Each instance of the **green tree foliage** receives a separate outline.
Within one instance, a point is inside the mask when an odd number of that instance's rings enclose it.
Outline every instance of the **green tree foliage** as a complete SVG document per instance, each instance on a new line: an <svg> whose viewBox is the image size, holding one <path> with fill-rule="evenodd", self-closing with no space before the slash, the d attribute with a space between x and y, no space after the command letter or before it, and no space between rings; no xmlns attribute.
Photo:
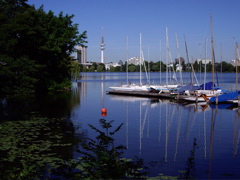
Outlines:
<svg viewBox="0 0 240 180"><path fill-rule="evenodd" d="M111 66L110 68L110 72L115 72L115 67Z"/></svg>
<svg viewBox="0 0 240 180"><path fill-rule="evenodd" d="M103 72L103 66L100 66L100 64L97 68L97 72Z"/></svg>
<svg viewBox="0 0 240 180"><path fill-rule="evenodd" d="M105 72L106 68L105 70L105 64L104 63L100 63L99 65L98 63L98 66L102 66L102 68Z"/></svg>
<svg viewBox="0 0 240 180"><path fill-rule="evenodd" d="M62 11L57 17L52 11L46 13L41 6L38 10L28 4L27 5L27 0L0 0L0 19L1 23L0 30L0 77L5 81L1 81L0 92L3 93L23 93L23 89L27 93L35 92L37 90L42 90L53 89L52 86L55 83L54 87L62 87L55 84L67 84L66 81L70 81L71 75L70 69L71 53L73 52L76 45L83 45L86 41L86 31L79 35L77 24L73 24L72 20L73 16L65 15L64 16ZM21 87L25 86L25 90ZM10 81L12 83L6 83Z"/></svg>
<svg viewBox="0 0 240 180"><path fill-rule="evenodd" d="M200 72L200 65L196 60L194 64L193 63L193 67L195 71L196 72Z"/></svg>
<svg viewBox="0 0 240 180"><path fill-rule="evenodd" d="M95 72L95 67L93 65L89 68L89 72Z"/></svg>
<svg viewBox="0 0 240 180"><path fill-rule="evenodd" d="M97 63L95 62L91 64L93 65L91 66L94 66L94 70L97 70Z"/></svg>
<svg viewBox="0 0 240 180"><path fill-rule="evenodd" d="M224 61L221 63L217 63L216 67L216 71L221 72L235 72L236 68L231 64Z"/></svg>
<svg viewBox="0 0 240 180"><path fill-rule="evenodd" d="M128 71L131 72L136 72L136 66L132 64L130 66L129 64Z"/></svg>
<svg viewBox="0 0 240 180"><path fill-rule="evenodd" d="M206 66L206 71L208 72L212 72L212 63L208 63Z"/></svg>
<svg viewBox="0 0 240 180"><path fill-rule="evenodd" d="M122 70L121 66L116 66L115 69L116 72L121 72L122 71L121 68Z"/></svg>
<svg viewBox="0 0 240 180"><path fill-rule="evenodd" d="M72 78L76 80L77 80L78 77L80 72L81 66L80 68L80 63L79 63L76 61L71 61L71 70Z"/></svg>
<svg viewBox="0 0 240 180"><path fill-rule="evenodd" d="M154 64L153 66L152 64L151 71L155 72L160 70L158 66L159 65Z"/></svg>
<svg viewBox="0 0 240 180"><path fill-rule="evenodd" d="M86 66L83 66L82 72L88 72L88 70Z"/></svg>
<svg viewBox="0 0 240 180"><path fill-rule="evenodd" d="M33 93L34 89L34 84L36 84L37 80L34 76L35 73L39 70L41 66L36 64L33 60L29 59L27 56L23 56L15 59L7 56L1 56L0 54L0 59L4 60L4 64L0 65L0 78L1 76L0 87L1 91L6 92L11 92L15 94L29 92L29 93Z"/></svg>
<svg viewBox="0 0 240 180"><path fill-rule="evenodd" d="M186 71L187 69L185 62L183 60L182 65L182 71Z"/></svg>
<svg viewBox="0 0 240 180"><path fill-rule="evenodd" d="M101 63L97 65L97 72L101 72L105 71L105 65L102 63Z"/></svg>

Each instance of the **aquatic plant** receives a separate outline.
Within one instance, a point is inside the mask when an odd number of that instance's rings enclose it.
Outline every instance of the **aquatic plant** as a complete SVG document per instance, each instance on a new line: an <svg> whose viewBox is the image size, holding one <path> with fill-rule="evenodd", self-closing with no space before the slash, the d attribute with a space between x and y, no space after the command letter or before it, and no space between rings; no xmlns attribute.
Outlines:
<svg viewBox="0 0 240 180"><path fill-rule="evenodd" d="M148 177L144 176L149 172L146 171L147 167L144 166L143 160L136 157L133 159L127 159L122 157L126 148L125 146L121 145L115 146L113 135L120 130L123 124L119 125L115 130L111 131L112 125L113 121L108 122L104 119L100 119L100 124L103 129L103 131L89 124L89 127L98 133L96 139L87 138L87 142L82 144L82 149L77 151L82 154L78 162L73 162L68 166L63 165L58 167L55 171L55 174L69 178L73 178L76 179L80 178L89 179L145 179Z"/></svg>
<svg viewBox="0 0 240 180"><path fill-rule="evenodd" d="M17 179L32 179L47 178L51 176L51 170L57 168L56 162L67 160L73 157L71 153L75 144L80 140L77 140L75 134L71 125L67 125L65 119L59 119L40 117L33 117L29 120L25 121L8 121L0 123L0 176L2 180Z"/></svg>
<svg viewBox="0 0 240 180"><path fill-rule="evenodd" d="M195 176L195 153L197 146L196 138L194 138L193 143L193 148L189 153L188 160L187 158L185 170L184 172L183 170L184 174L179 176L179 179L193 179Z"/></svg>

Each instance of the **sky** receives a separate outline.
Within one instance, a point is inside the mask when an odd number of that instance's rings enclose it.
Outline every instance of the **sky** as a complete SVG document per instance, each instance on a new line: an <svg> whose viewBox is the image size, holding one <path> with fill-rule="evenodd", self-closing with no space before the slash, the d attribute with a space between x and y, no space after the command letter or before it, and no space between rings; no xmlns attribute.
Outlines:
<svg viewBox="0 0 240 180"><path fill-rule="evenodd" d="M215 57L216 62L224 61L229 62L236 58L236 43L240 43L240 12L240 0L67 0L29 0L28 3L38 8L42 5L46 13L51 9L57 16L61 11L65 14L74 15L73 23L78 24L79 32L87 31L87 62L101 62L101 52L100 47L102 31L102 26L104 30L104 39L105 43L104 58L104 63L124 61L128 58L140 56L140 33L141 35L141 41L144 60L156 62L161 59L165 64L168 53L173 60L179 56L186 58L185 38L187 46L189 59L194 60L201 58L211 59L212 50L211 37L210 14L212 14L212 28ZM168 36L169 51L166 50L166 39ZM177 48L177 44L176 35L178 40L179 48Z"/></svg>

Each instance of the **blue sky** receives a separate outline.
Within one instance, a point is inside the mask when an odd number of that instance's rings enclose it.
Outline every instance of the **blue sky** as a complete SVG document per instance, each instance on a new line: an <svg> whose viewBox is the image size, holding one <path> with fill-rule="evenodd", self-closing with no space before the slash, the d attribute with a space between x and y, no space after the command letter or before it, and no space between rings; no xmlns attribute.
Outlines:
<svg viewBox="0 0 240 180"><path fill-rule="evenodd" d="M229 62L236 57L235 52L235 43L240 41L240 17L239 13L240 7L240 0L68 0L30 0L27 2L37 8L43 5L46 12L52 10L57 16L62 10L64 14L75 15L73 22L79 25L79 32L87 31L88 41L88 61L96 62L100 62L101 53L100 49L102 25L104 27L105 47L104 55L105 57L105 62L117 62L120 60L126 60L126 44L128 36L128 56L131 57L139 56L139 37L141 32L142 38L142 48L145 60L159 61L160 56L165 63L166 51L166 27L168 27L168 35L170 51L173 60L178 57L178 51L176 47L176 35L177 33L180 50L180 55L186 59L186 52L184 42L185 35L190 59L205 58L205 51L206 39L208 39L207 48L207 58L211 59L210 15L212 12L212 20L216 61L220 62L222 60Z"/></svg>

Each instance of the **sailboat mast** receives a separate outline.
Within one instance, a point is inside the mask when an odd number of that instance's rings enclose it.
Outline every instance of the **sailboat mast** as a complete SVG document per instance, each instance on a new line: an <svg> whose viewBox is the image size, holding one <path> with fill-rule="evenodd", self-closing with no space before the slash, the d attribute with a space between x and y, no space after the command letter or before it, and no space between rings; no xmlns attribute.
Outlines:
<svg viewBox="0 0 240 180"><path fill-rule="evenodd" d="M149 85L150 85L150 66L149 53L149 45L148 47L148 70L149 76L147 76L148 78L149 83L148 81Z"/></svg>
<svg viewBox="0 0 240 180"><path fill-rule="evenodd" d="M142 46L141 33L140 34L140 85L142 85L142 79L141 72L142 68L141 70L142 56Z"/></svg>
<svg viewBox="0 0 240 180"><path fill-rule="evenodd" d="M127 86L129 84L128 75L128 37L127 35L126 42L126 59L127 57L126 64L126 71L127 73L126 72L127 78L126 77L127 80Z"/></svg>
<svg viewBox="0 0 240 180"><path fill-rule="evenodd" d="M212 51L212 84L213 82L212 88L214 91L214 70L215 60L214 45L213 35L212 26L212 13L210 16L210 23L211 37Z"/></svg>
<svg viewBox="0 0 240 180"><path fill-rule="evenodd" d="M168 49L168 29L166 26L166 84L168 87L168 60L169 56Z"/></svg>
<svg viewBox="0 0 240 180"><path fill-rule="evenodd" d="M160 42L160 84L162 84L162 75L161 72L162 74L162 69L161 65L162 57L161 44L161 39Z"/></svg>
<svg viewBox="0 0 240 180"><path fill-rule="evenodd" d="M204 73L204 90L205 90L206 76L206 69L207 55L207 41L208 41L206 38L205 47L205 60Z"/></svg>
<svg viewBox="0 0 240 180"><path fill-rule="evenodd" d="M238 44L236 41L236 58L235 62L236 68L236 90L238 90L238 68L239 54L238 48Z"/></svg>
<svg viewBox="0 0 240 180"><path fill-rule="evenodd" d="M179 58L181 58L180 55L180 51L179 47L177 33L176 35L176 43L178 51L178 57L179 65L180 79L180 84L183 85L182 71L181 59Z"/></svg>
<svg viewBox="0 0 240 180"><path fill-rule="evenodd" d="M187 46L185 35L184 36L185 46L186 54L188 62L188 68L190 63L191 65L189 58ZM193 80L191 70L190 72L191 84L193 84Z"/></svg>

